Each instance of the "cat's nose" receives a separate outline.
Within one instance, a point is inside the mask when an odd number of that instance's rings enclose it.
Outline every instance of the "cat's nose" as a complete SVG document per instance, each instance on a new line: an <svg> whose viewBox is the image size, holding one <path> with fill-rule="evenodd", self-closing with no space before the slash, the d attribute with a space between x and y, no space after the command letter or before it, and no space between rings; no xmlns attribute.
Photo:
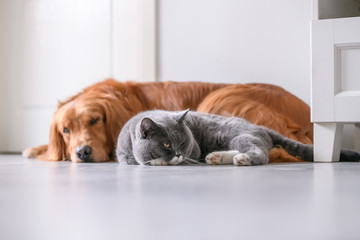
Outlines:
<svg viewBox="0 0 360 240"><path fill-rule="evenodd" d="M175 154L176 157L180 157L182 155L178 153Z"/></svg>

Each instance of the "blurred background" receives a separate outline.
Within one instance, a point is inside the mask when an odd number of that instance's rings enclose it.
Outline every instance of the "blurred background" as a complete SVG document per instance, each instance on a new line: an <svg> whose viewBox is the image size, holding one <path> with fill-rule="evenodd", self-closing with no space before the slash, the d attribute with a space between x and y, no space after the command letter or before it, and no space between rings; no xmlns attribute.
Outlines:
<svg viewBox="0 0 360 240"><path fill-rule="evenodd" d="M234 0L58 0L0 0L0 152L19 152L26 147L47 143L51 118L56 109L57 101L64 100L92 83L111 77L121 81L133 80L138 81L197 81L239 83L260 82L276 84L284 88L310 104L310 35L311 1L297 0L260 0L254 1ZM344 145L351 145L351 138L344 137Z"/></svg>

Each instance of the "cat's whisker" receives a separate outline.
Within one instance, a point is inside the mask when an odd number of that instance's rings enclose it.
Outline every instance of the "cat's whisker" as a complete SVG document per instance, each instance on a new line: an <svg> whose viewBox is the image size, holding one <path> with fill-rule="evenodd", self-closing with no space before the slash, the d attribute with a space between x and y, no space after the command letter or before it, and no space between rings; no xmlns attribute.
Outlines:
<svg viewBox="0 0 360 240"><path fill-rule="evenodd" d="M204 164L196 160L189 158L186 157L185 160L187 162L190 164L194 164L192 163L200 165L204 165Z"/></svg>
<svg viewBox="0 0 360 240"><path fill-rule="evenodd" d="M185 165L194 165L192 162L188 161L183 161L182 164Z"/></svg>

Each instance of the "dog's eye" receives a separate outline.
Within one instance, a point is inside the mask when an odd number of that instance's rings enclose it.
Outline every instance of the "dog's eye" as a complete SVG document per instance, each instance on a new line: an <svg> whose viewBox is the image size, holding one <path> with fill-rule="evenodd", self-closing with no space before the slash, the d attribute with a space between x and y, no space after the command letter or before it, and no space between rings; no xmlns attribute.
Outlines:
<svg viewBox="0 0 360 240"><path fill-rule="evenodd" d="M96 118L91 119L89 123L91 124L89 125L93 125L97 123L98 122L100 118L98 117Z"/></svg>
<svg viewBox="0 0 360 240"><path fill-rule="evenodd" d="M68 128L64 128L63 131L65 133L70 133L70 132Z"/></svg>
<svg viewBox="0 0 360 240"><path fill-rule="evenodd" d="M165 148L170 148L171 145L169 143L165 143L163 144Z"/></svg>

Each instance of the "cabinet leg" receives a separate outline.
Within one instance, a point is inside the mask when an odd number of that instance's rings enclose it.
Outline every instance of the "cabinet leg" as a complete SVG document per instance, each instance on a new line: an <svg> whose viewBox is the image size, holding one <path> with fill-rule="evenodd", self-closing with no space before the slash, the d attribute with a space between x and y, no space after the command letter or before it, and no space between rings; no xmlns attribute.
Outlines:
<svg viewBox="0 0 360 240"><path fill-rule="evenodd" d="M343 124L341 123L314 123L314 162L332 162L339 161L341 145L342 138Z"/></svg>
<svg viewBox="0 0 360 240"><path fill-rule="evenodd" d="M354 145L355 149L359 154L360 152L360 123L355 123L354 134Z"/></svg>

